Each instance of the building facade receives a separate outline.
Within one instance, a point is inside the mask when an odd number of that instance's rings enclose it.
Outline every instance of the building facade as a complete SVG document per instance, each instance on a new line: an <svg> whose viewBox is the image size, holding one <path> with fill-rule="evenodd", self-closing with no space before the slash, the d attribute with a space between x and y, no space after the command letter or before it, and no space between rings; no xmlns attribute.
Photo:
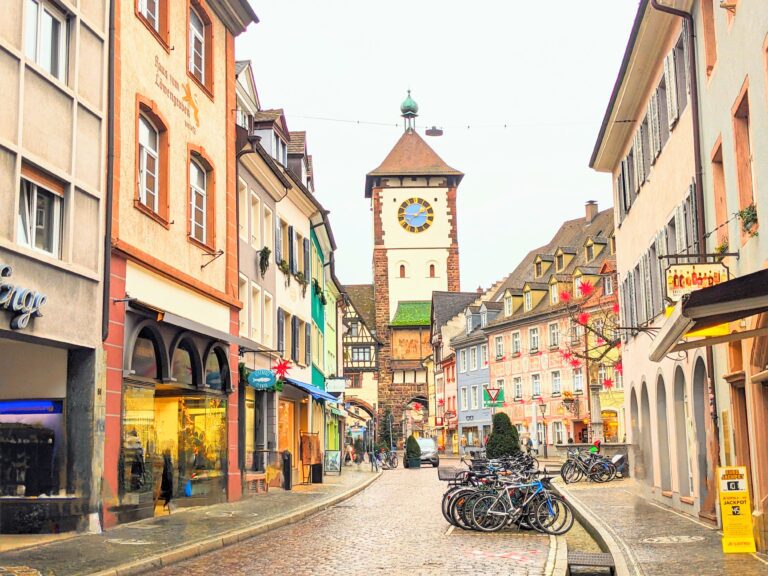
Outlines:
<svg viewBox="0 0 768 576"><path fill-rule="evenodd" d="M103 318L104 226L108 183L106 177L108 110L109 3L97 1L62 9L57 2L17 0L3 5L3 24L0 28L0 62L4 99L0 120L0 279L0 468L0 533L46 533L99 528L99 476L104 438L104 356L101 346L104 324Z"/></svg>
<svg viewBox="0 0 768 576"><path fill-rule="evenodd" d="M102 499L104 526L151 516L162 511L162 502L172 499L184 506L239 499L242 490L238 459L238 350L234 342L239 331L237 203L235 114L236 102L234 38L257 18L246 1L194 1L184 4L162 1L156 3L124 2L115 7L114 168L110 174L113 197L111 208L111 256L109 270L109 335L104 345L107 354L106 431Z"/></svg>

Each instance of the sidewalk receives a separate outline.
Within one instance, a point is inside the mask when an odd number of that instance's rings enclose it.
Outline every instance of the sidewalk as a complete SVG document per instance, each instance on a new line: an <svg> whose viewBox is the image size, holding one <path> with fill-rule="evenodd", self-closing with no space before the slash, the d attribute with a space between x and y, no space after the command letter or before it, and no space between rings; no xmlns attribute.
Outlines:
<svg viewBox="0 0 768 576"><path fill-rule="evenodd" d="M178 509L172 514L116 527L101 534L80 535L63 541L30 548L0 553L0 574L17 574L27 576L84 576L88 575L111 576L124 576L155 571L161 567L205 553L302 519L348 498L365 488L381 474L345 467L341 476L325 476L323 484L297 486L291 491L276 489L241 501L205 507Z"/></svg>
<svg viewBox="0 0 768 576"><path fill-rule="evenodd" d="M614 556L618 576L667 576L671 574L705 576L754 576L768 574L768 561L755 555L745 554L723 555L721 545L721 534L719 530L701 522L697 519L637 496L632 478L601 484L584 482L566 485L558 479L556 486L575 510L577 517L598 542Z"/></svg>

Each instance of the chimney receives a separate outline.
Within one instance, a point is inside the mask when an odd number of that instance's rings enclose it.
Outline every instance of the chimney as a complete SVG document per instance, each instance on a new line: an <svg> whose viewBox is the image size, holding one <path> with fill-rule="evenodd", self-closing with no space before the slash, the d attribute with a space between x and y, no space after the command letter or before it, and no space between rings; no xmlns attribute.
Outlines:
<svg viewBox="0 0 768 576"><path fill-rule="evenodd" d="M596 216L598 212L598 205L596 201L592 200L586 202L585 209L586 207L586 223L589 224L593 221Z"/></svg>
<svg viewBox="0 0 768 576"><path fill-rule="evenodd" d="M483 290L482 286L478 286L478 289L477 287L476 291L478 295L482 295L484 291Z"/></svg>

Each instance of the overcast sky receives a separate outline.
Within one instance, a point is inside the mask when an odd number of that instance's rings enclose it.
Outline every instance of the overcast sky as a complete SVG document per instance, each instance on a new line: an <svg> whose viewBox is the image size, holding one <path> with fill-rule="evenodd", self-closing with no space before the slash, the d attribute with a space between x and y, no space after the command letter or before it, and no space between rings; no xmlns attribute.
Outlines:
<svg viewBox="0 0 768 576"><path fill-rule="evenodd" d="M263 108L285 108L289 130L307 130L308 149L314 160L317 197L329 211L337 246L337 275L344 284L371 282L372 226L370 203L364 197L365 174L379 165L403 132L398 109L409 87L420 108L418 131L432 125L444 127L443 137L425 139L448 164L466 174L457 194L462 290L486 287L509 273L529 250L547 242L562 221L584 215L584 201L596 199L601 209L611 206L611 178L588 169L588 163L618 70L639 0L516 0L473 2L447 0L375 1L351 0L250 0L261 21L237 40L237 59L251 59Z"/></svg>

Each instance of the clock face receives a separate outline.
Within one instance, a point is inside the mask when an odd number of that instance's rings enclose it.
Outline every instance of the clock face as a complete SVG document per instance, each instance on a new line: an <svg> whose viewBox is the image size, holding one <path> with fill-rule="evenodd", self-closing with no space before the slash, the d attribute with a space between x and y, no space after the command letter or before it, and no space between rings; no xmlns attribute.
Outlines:
<svg viewBox="0 0 768 576"><path fill-rule="evenodd" d="M421 232L427 229L432 225L434 218L434 210L428 202L419 198L410 198L402 203L398 211L398 220L403 228L410 232L416 233Z"/></svg>

